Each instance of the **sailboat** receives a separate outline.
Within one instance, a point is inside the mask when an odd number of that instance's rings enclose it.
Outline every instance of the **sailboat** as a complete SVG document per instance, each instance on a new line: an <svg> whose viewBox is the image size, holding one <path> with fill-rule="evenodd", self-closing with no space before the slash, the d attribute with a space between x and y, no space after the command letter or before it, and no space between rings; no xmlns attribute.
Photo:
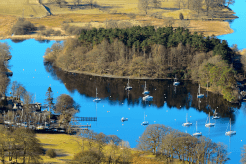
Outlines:
<svg viewBox="0 0 246 164"><path fill-rule="evenodd" d="M198 91L197 98L203 98L204 96L204 94L201 94L200 91L200 83L199 86Z"/></svg>
<svg viewBox="0 0 246 164"><path fill-rule="evenodd" d="M225 133L225 135L231 136L229 135L235 135L236 133L236 131L232 131L231 128L231 117L230 120L230 130Z"/></svg>
<svg viewBox="0 0 246 164"><path fill-rule="evenodd" d="M177 81L176 74L174 80L173 85L175 86L177 86L181 83Z"/></svg>
<svg viewBox="0 0 246 164"><path fill-rule="evenodd" d="M122 117L121 120L122 122L127 121L128 121L128 118Z"/></svg>
<svg viewBox="0 0 246 164"><path fill-rule="evenodd" d="M192 136L201 136L202 134L202 132L197 131L197 120L196 122L196 132L192 134L194 135Z"/></svg>
<svg viewBox="0 0 246 164"><path fill-rule="evenodd" d="M188 114L187 112L186 119L186 123L181 124L184 126L191 126L193 124L189 122L188 121Z"/></svg>
<svg viewBox="0 0 246 164"><path fill-rule="evenodd" d="M146 80L145 83L144 91L145 92L141 93L146 95L149 94L149 90L148 92L146 85Z"/></svg>
<svg viewBox="0 0 246 164"><path fill-rule="evenodd" d="M216 108L215 111L213 115L213 118L211 119L219 119L221 117L219 117L217 112L216 114Z"/></svg>
<svg viewBox="0 0 246 164"><path fill-rule="evenodd" d="M145 121L145 111L144 114L144 122L141 123L141 125L146 126L144 125L149 125L149 122L147 121Z"/></svg>
<svg viewBox="0 0 246 164"><path fill-rule="evenodd" d="M210 111L209 113L209 117L208 115L209 119L209 123L204 124L206 125L204 126L209 127L215 126L215 123L210 123Z"/></svg>
<svg viewBox="0 0 246 164"><path fill-rule="evenodd" d="M153 96L147 95L143 97L143 101L152 101L153 100Z"/></svg>
<svg viewBox="0 0 246 164"><path fill-rule="evenodd" d="M97 102L101 101L101 99L97 97L98 92L97 94L97 87L96 89L96 98L92 101Z"/></svg>
<svg viewBox="0 0 246 164"><path fill-rule="evenodd" d="M128 78L127 88L126 86L125 90L129 90L127 91L132 90L132 88L129 84L129 80Z"/></svg>

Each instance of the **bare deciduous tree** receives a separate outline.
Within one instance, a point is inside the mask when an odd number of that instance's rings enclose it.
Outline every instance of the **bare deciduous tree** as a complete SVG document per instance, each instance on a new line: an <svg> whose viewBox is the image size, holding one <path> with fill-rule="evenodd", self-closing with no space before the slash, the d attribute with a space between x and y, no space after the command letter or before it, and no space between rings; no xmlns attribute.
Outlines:
<svg viewBox="0 0 246 164"><path fill-rule="evenodd" d="M149 4L150 4L149 0L139 0L138 2L138 6L139 10L140 10L144 11L147 16L147 13L149 9Z"/></svg>
<svg viewBox="0 0 246 164"><path fill-rule="evenodd" d="M80 107L73 99L73 98L68 95L64 94L61 94L57 99L57 101L55 105L54 112L60 114L60 118L59 119L60 123L63 123L67 128L69 124L69 123L74 115L74 114L78 112Z"/></svg>
<svg viewBox="0 0 246 164"><path fill-rule="evenodd" d="M157 150L159 150L162 143L162 140L165 135L170 132L171 129L163 125L159 124L152 124L154 125L149 125L139 139L138 144L138 148L142 149L140 150L150 151L156 154Z"/></svg>

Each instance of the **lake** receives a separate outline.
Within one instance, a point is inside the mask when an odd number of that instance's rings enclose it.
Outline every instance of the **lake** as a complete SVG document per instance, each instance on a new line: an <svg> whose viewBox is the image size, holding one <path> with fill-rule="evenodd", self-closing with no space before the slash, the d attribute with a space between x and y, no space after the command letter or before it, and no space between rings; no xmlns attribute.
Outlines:
<svg viewBox="0 0 246 164"><path fill-rule="evenodd" d="M80 111L76 116L87 117L97 117L98 122L81 122L81 124L91 124L94 131L98 132L102 132L107 135L114 134L124 140L129 141L131 147L136 147L138 138L144 131L146 127L140 125L144 120L145 113L145 120L152 124L163 124L187 133L191 134L195 132L195 123L198 122L198 130L202 132L203 136L209 137L215 142L222 142L227 145L230 159L229 163L239 163L241 150L240 149L246 142L245 135L246 137L246 104L243 102L239 104L232 104L226 101L219 95L213 94L201 88L201 93L205 94L204 99L197 99L198 84L190 81L181 81L181 85L176 87L172 86L173 80L146 80L147 87L153 97L153 102L146 102L142 101L145 80L130 80L130 84L133 88L130 92L124 90L127 83L127 79L117 79L73 74L64 72L48 64L44 64L43 59L46 49L52 45L55 41L40 42L33 39L22 41L12 41L8 39L0 42L7 42L12 48L11 52L12 58L10 62L12 73L11 82L16 80L25 86L26 90L36 95L36 102L44 103L46 90L51 86L55 98L62 94L69 94L81 106ZM244 40L245 32L242 25L245 24L244 11L245 2L236 2L232 8L236 13L239 18L230 23L235 33L218 37L221 39L226 39L230 45L237 44L240 50L245 47ZM210 119L214 123L216 127L206 128L205 124L208 120L208 115L216 111L220 114L221 118L217 120ZM229 119L232 118L232 129L238 133L231 137L225 136L225 132L229 129ZM181 125L186 121L187 112L188 114L188 120L194 124L188 128ZM98 103L92 102L96 95L96 87L99 96L102 100ZM121 123L122 116L128 118L128 121Z"/></svg>

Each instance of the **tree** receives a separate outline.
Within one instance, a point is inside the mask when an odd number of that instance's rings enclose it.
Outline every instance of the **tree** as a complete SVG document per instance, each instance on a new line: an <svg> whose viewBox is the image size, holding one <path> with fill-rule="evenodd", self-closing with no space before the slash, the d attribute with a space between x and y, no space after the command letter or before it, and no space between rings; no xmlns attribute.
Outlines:
<svg viewBox="0 0 246 164"><path fill-rule="evenodd" d="M88 151L82 151L76 154L75 153L74 159L73 157L74 162L81 163L96 164L100 164L103 157L103 154L101 154L97 152L90 150L86 150Z"/></svg>
<svg viewBox="0 0 246 164"><path fill-rule="evenodd" d="M57 155L54 149L48 149L46 153L46 155L50 157L51 158L55 158Z"/></svg>
<svg viewBox="0 0 246 164"><path fill-rule="evenodd" d="M66 0L50 0L50 2L58 4L61 9L63 5L67 4Z"/></svg>
<svg viewBox="0 0 246 164"><path fill-rule="evenodd" d="M33 101L33 94L29 92L25 92L23 100L24 100L23 102L24 110L25 108L26 112L29 112L29 108L30 110L29 106Z"/></svg>
<svg viewBox="0 0 246 164"><path fill-rule="evenodd" d="M73 0L74 4L77 6L78 5L79 7L80 3L82 3L82 0Z"/></svg>
<svg viewBox="0 0 246 164"><path fill-rule="evenodd" d="M153 7L155 8L159 8L161 6L161 2L158 0L152 0Z"/></svg>
<svg viewBox="0 0 246 164"><path fill-rule="evenodd" d="M46 93L46 97L45 101L48 106L49 110L50 115L54 106L53 99L53 93L51 87L49 87ZM50 119L50 116L49 117Z"/></svg>
<svg viewBox="0 0 246 164"><path fill-rule="evenodd" d="M246 163L246 145L242 145L244 146L241 148L241 158L240 162L244 164Z"/></svg>
<svg viewBox="0 0 246 164"><path fill-rule="evenodd" d="M200 10L202 10L202 0L191 0L191 5L192 9L197 11L197 12L199 16Z"/></svg>
<svg viewBox="0 0 246 164"><path fill-rule="evenodd" d="M175 4L176 5L177 5L179 9L181 9L181 5L183 5L184 8L184 0L177 0Z"/></svg>
<svg viewBox="0 0 246 164"><path fill-rule="evenodd" d="M143 10L145 12L146 16L149 8L149 3L150 5L149 0L139 0L138 2L138 6L139 10Z"/></svg>
<svg viewBox="0 0 246 164"><path fill-rule="evenodd" d="M150 151L154 153L152 154L156 154L156 153L159 149L162 142L162 138L168 133L170 132L170 128L160 124L152 124L154 125L149 125L139 139L137 147L142 150L146 151Z"/></svg>
<svg viewBox="0 0 246 164"><path fill-rule="evenodd" d="M68 127L68 125L74 115L75 114L80 111L79 110L80 106L73 100L73 98L68 95L64 94L61 94L57 99L57 101L55 105L54 112L60 114L60 116L59 121L62 122Z"/></svg>
<svg viewBox="0 0 246 164"><path fill-rule="evenodd" d="M235 0L226 0L227 6L228 7L230 6L228 5L233 5L235 2Z"/></svg>
<svg viewBox="0 0 246 164"><path fill-rule="evenodd" d="M119 156L117 161L119 161L116 163L129 163L131 159L131 153L130 146L128 141L122 141L119 143L120 149L120 156Z"/></svg>
<svg viewBox="0 0 246 164"><path fill-rule="evenodd" d="M182 13L179 14L179 19L182 20L184 19L184 17Z"/></svg>
<svg viewBox="0 0 246 164"><path fill-rule="evenodd" d="M10 59L11 59L12 55L11 57L10 52L11 47L6 43L0 43L0 61L6 61Z"/></svg>
<svg viewBox="0 0 246 164"><path fill-rule="evenodd" d="M89 3L91 10L93 6L93 0L88 0L88 5Z"/></svg>
<svg viewBox="0 0 246 164"><path fill-rule="evenodd" d="M215 2L214 4L214 0L204 0L204 4L206 9L207 15L208 16L209 11L213 9Z"/></svg>
<svg viewBox="0 0 246 164"><path fill-rule="evenodd" d="M9 78L5 75L6 74L0 73L0 94L3 96L5 96L6 91L8 84L9 86L9 80L10 82Z"/></svg>
<svg viewBox="0 0 246 164"><path fill-rule="evenodd" d="M14 132L15 135L19 137L17 139L16 137L17 147L18 145L17 149L21 150L22 157L23 163L26 163L26 160L28 160L27 163L39 163L39 162L41 159L40 155L42 151L42 148L40 142L36 137L35 133L32 130L28 129L21 128L17 128Z"/></svg>

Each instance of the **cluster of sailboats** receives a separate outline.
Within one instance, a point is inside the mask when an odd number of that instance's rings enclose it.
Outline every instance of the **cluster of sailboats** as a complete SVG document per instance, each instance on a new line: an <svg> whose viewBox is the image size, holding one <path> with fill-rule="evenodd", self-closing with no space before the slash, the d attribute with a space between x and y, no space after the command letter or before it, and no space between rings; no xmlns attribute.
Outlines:
<svg viewBox="0 0 246 164"><path fill-rule="evenodd" d="M229 136L237 134L236 133L236 131L232 131L231 128L231 118L229 123L230 125L230 130L228 131L226 131L225 135L229 135ZM210 120L210 112L208 117L209 121L208 123L205 123L205 127L210 127L208 128L213 127L215 126L215 123L211 123ZM196 136L201 136L202 134L202 132L199 132L197 129L197 120L196 122L196 132L191 135ZM186 117L186 122L181 125L186 126L190 126L193 124L189 122L188 119L188 113ZM221 117L218 116L218 112L217 114L215 109L215 114L213 115L213 119L217 119Z"/></svg>
<svg viewBox="0 0 246 164"><path fill-rule="evenodd" d="M150 93L147 88L146 84L146 80L145 82L145 85L143 93L142 91L143 96L144 94L143 101L151 101L153 100L153 96L150 96L149 93ZM231 118L230 120L230 130L225 133L225 135L232 135L236 134L236 131L232 131L231 128ZM211 123L210 120L210 112L208 117L209 121L209 122L205 124L205 127L211 127L215 126L215 123ZM186 122L181 125L185 126L190 126L193 124L188 121L188 113L186 117ZM197 120L196 122L196 132L192 134L194 135L192 136L201 136L202 134L202 132L197 131ZM199 86L198 91L197 98L203 98L204 96L204 94L201 94L200 91L200 83ZM128 78L128 82L126 88L125 86L125 90L129 91L133 89L132 88L130 85L129 80ZM216 109L213 115L212 119L219 119L220 117L216 111ZM173 84L175 86L181 85L180 84L180 82L178 82L176 76L175 77ZM149 122L147 121L145 121L145 112L144 115L144 121L140 124L144 126L146 125L149 125ZM96 97L93 101L97 103L97 102L101 101L101 99L97 97L97 87L96 90ZM121 120L123 122L128 121L128 118L122 117Z"/></svg>

